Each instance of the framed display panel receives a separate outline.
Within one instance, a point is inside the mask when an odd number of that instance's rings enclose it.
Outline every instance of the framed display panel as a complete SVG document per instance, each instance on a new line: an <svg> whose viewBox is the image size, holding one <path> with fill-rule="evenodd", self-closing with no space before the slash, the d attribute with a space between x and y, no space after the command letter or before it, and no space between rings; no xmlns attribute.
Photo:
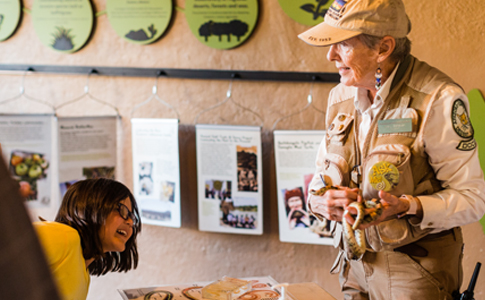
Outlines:
<svg viewBox="0 0 485 300"><path fill-rule="evenodd" d="M86 44L90 37L93 29L94 15L92 4L89 0L79 0L74 3L69 1L57 0L34 0L32 8L32 17L34 28L38 37L45 46L57 51L67 53L72 53L78 51Z"/></svg>
<svg viewBox="0 0 485 300"><path fill-rule="evenodd" d="M12 36L20 24L22 8L22 4L20 0L2 0L0 3L0 42L5 40Z"/></svg>
<svg viewBox="0 0 485 300"><path fill-rule="evenodd" d="M256 0L187 0L185 10L186 18L190 28L195 37L202 43L210 47L218 49L229 49L234 48L242 44L249 38L255 27L258 19L259 7L259 2Z"/></svg>
<svg viewBox="0 0 485 300"><path fill-rule="evenodd" d="M160 38L165 32L172 18L173 6L172 0L146 0L142 1L122 0L107 0L106 5L108 18L110 23L118 35L131 43L140 44L149 44L154 42Z"/></svg>

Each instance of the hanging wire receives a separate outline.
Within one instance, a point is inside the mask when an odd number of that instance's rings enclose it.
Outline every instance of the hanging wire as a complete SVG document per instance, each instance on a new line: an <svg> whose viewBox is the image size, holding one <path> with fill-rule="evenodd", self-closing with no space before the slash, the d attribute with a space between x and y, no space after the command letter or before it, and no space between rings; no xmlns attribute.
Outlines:
<svg viewBox="0 0 485 300"><path fill-rule="evenodd" d="M45 101L34 98L25 93L25 80L26 76L29 72L34 73L35 71L34 69L29 67L27 70L25 70L22 76L21 83L19 90L19 94L9 99L7 99L0 101L0 105L2 105L16 100L22 97L23 97L31 101L36 102L49 107L51 109L52 109L53 113L55 113L55 107L51 104Z"/></svg>
<svg viewBox="0 0 485 300"><path fill-rule="evenodd" d="M90 76L93 74L98 74L98 73L95 69L91 69L87 76L86 83L86 84L84 88L84 93L80 96L61 104L56 107L55 108L56 113L60 108L68 105L78 101L85 97L87 97L94 101L99 103L110 107L115 111L117 116L121 118L121 116L117 107L111 104L104 101L98 99L92 95L89 91L89 84Z"/></svg>
<svg viewBox="0 0 485 300"><path fill-rule="evenodd" d="M298 111L290 114L286 116L279 118L274 124L272 128L272 131L274 131L278 123L283 120L287 119L291 117L299 114L303 112L308 108L311 107L318 112L319 112L325 115L326 113L323 111L317 108L313 105L313 90L314 84L316 80L316 77L313 77L309 93L307 97L307 103L305 107Z"/></svg>
<svg viewBox="0 0 485 300"><path fill-rule="evenodd" d="M261 127L263 126L264 122L262 118L259 114L252 110L234 101L232 97L232 88L234 79L237 78L237 74L232 74L230 82L229 87L226 93L226 98L221 102L217 104L205 109L198 113L194 121L196 125L199 117L204 113L211 110L223 105L224 104L229 101L230 101L245 112L246 111L253 114L260 120L261 120ZM221 117L218 117L223 121L227 121Z"/></svg>
<svg viewBox="0 0 485 300"><path fill-rule="evenodd" d="M136 110L141 107L147 104L153 99L157 100L159 102L172 110L176 113L178 119L180 120L180 116L177 110L171 105L162 99L158 96L158 80L160 76L165 75L166 77L166 73L163 71L158 71L155 80L155 82L152 88L152 94L148 99L141 103L134 106L130 114L131 119L133 115Z"/></svg>

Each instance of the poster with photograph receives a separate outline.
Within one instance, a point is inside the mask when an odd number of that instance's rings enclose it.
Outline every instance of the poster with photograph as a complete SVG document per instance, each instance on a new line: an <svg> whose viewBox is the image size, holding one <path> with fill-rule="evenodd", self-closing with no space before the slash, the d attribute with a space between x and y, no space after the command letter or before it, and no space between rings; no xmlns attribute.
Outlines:
<svg viewBox="0 0 485 300"><path fill-rule="evenodd" d="M317 244L332 245L332 238L330 232L330 222L324 221L320 221L309 213L306 203L308 195L308 187L313 177L315 170L315 160L319 146L325 135L325 131L302 131L276 130L274 134L275 160L276 170L279 225L280 241L285 242Z"/></svg>
<svg viewBox="0 0 485 300"><path fill-rule="evenodd" d="M13 178L19 183L20 187L27 194L26 201L29 208L38 208L45 209L53 207L52 191L53 186L52 177L56 172L53 168L52 163L53 157L53 128L55 128L55 117L52 115L2 115L0 118L0 141L3 157L8 167Z"/></svg>
<svg viewBox="0 0 485 300"><path fill-rule="evenodd" d="M213 282L191 282L193 283L188 283L172 285L166 285L154 287L143 287L128 289L120 289L118 290L123 300L154 300L158 299L175 300L185 300L189 299L196 300L202 300L207 298L202 298L202 289ZM229 278L229 280L244 280L250 282L251 290L245 293L241 288L238 293L244 293L236 298L232 298L230 299L243 300L251 299L264 300L272 300L279 299L281 292L281 287L272 288L279 283L270 276L264 277L251 277L238 279L233 278ZM295 300L287 295L287 300ZM237 293L238 291L233 291Z"/></svg>
<svg viewBox="0 0 485 300"><path fill-rule="evenodd" d="M196 125L197 176L198 180L198 198L199 230L243 234L262 234L262 184L261 131L260 127L250 126L208 125Z"/></svg>
<svg viewBox="0 0 485 300"><path fill-rule="evenodd" d="M61 199L70 185L80 180L94 178L106 178L115 179L116 163L116 156L117 116L104 116L102 117L63 117L58 119L59 145L59 184Z"/></svg>
<svg viewBox="0 0 485 300"><path fill-rule="evenodd" d="M143 224L148 224L181 228L180 189L180 179L178 133L178 119L161 119L135 118L131 119L132 127L132 134L134 195L137 200Z"/></svg>

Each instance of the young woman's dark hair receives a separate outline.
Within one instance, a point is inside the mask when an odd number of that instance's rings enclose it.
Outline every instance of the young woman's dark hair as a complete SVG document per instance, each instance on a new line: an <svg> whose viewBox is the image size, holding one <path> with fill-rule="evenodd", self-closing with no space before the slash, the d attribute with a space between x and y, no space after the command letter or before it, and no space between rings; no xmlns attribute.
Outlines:
<svg viewBox="0 0 485 300"><path fill-rule="evenodd" d="M126 272L131 269L137 267L138 261L138 255L136 243L136 238L141 229L141 225L137 205L133 195L128 188L121 183L110 179L100 178L96 179L89 179L77 182L68 189L63 199L61 206L55 219L56 222L65 224L77 230L81 238L81 243L84 259L95 258L88 268L91 275L103 275L109 272ZM112 211L118 209L118 203L127 198L131 199L132 211L135 217L132 235L126 243L125 251L121 252L110 252L104 253L101 240L99 234L102 227L105 223L108 216Z"/></svg>

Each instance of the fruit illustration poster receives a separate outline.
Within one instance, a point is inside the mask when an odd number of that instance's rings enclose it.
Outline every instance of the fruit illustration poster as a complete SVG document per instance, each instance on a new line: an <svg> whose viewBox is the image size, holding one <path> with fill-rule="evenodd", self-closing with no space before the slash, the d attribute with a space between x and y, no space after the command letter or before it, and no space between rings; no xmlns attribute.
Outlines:
<svg viewBox="0 0 485 300"><path fill-rule="evenodd" d="M61 195L61 199L70 185L80 180L92 178L106 178L115 179L116 153L116 116L110 116L108 117L64 117L58 119L59 145L59 184Z"/></svg>
<svg viewBox="0 0 485 300"><path fill-rule="evenodd" d="M205 125L196 125L197 176L198 180L198 202L199 230L243 234L262 234L262 169L261 146L261 127L249 126Z"/></svg>
<svg viewBox="0 0 485 300"><path fill-rule="evenodd" d="M19 182L20 187L27 195L27 204L32 208L48 208L52 206L52 173L52 158L53 130L55 122L55 118L51 115L9 115L7 116L0 116L0 142L4 159L7 163L12 176Z"/></svg>
<svg viewBox="0 0 485 300"><path fill-rule="evenodd" d="M330 230L330 223L325 220L320 221L310 213L306 204L306 200L308 196L308 187L313 177L315 170L315 162L319 146L325 135L325 131L295 131L279 130L274 132L275 163L276 167L279 226L280 240L286 242L333 245Z"/></svg>
<svg viewBox="0 0 485 300"><path fill-rule="evenodd" d="M143 224L148 224L173 227L181 227L180 196L180 180L178 134L178 119L157 119L139 118L137 119L131 119L132 127L132 135L134 194L139 206Z"/></svg>

